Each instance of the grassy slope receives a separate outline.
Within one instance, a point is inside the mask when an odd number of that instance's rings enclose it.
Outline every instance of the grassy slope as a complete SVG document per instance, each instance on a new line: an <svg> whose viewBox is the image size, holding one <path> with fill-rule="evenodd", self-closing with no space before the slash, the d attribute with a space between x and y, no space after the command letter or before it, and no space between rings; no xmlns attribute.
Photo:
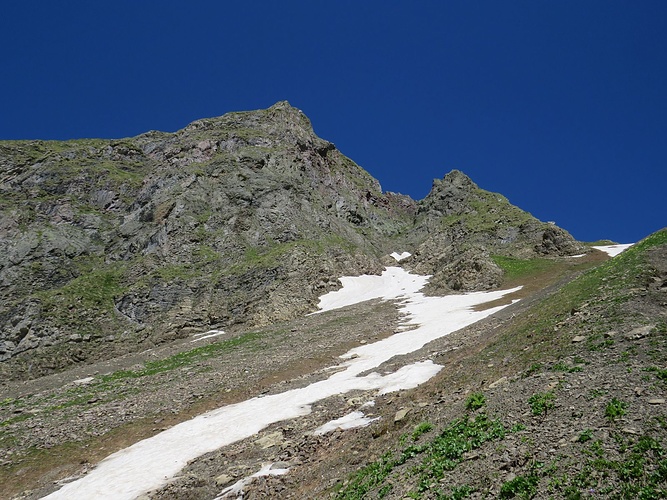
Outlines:
<svg viewBox="0 0 667 500"><path fill-rule="evenodd" d="M341 482L333 494L340 499L377 498L465 498L470 496L496 498L664 498L667 493L667 418L659 402L666 392L665 347L667 323L641 307L626 307L646 289L655 273L645 257L648 249L667 244L666 229L644 240L621 255L589 271L517 318L510 327L462 360L465 372L445 374L439 381L441 399L455 399L454 387L467 387L468 397L454 406L447 419L438 423L413 420L414 428L403 433L384 454ZM498 259L511 277L527 276L540 265ZM647 324L648 337L634 340L619 337L619 333ZM507 361L501 372L493 363L482 364L503 355ZM440 420L440 410L421 412L421 418ZM551 430L566 426L570 431L567 439ZM502 392L485 381L498 379L504 382ZM642 394L653 394L652 403L636 398ZM497 466L503 455L510 457L511 463ZM577 336L586 337L579 342L571 341Z"/></svg>

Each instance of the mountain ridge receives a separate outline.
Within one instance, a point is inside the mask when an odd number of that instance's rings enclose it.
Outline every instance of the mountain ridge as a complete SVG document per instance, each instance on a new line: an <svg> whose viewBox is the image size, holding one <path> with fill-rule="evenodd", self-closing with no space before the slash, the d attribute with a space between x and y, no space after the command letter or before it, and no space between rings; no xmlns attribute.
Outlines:
<svg viewBox="0 0 667 500"><path fill-rule="evenodd" d="M379 273L387 262L386 255L400 247L414 254L405 264L420 273L435 274L432 285L437 291L489 289L498 286L502 275L491 254L526 256L574 254L584 250L568 233L540 222L508 203L503 197L481 190L464 174L454 171L435 183L431 192L421 202L397 193L383 193L378 181L337 150L333 144L316 136L306 115L283 100L268 109L234 113L198 120L173 133L151 132L120 140L0 141L0 207L3 215L0 243L0 281L3 285L3 304L0 308L0 356L9 363L0 364L3 376L37 376L101 356L111 356L167 342L201 329L264 324L312 311L317 295L337 287L337 277L346 274Z"/></svg>

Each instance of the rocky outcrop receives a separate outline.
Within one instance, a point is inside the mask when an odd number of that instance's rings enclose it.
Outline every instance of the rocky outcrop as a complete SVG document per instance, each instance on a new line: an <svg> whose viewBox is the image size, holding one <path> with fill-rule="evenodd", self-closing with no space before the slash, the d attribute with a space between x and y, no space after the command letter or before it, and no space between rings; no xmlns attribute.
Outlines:
<svg viewBox="0 0 667 500"><path fill-rule="evenodd" d="M549 223L543 223L528 213L511 204L504 196L480 189L473 181L460 171L454 170L439 180L435 180L431 191L424 200L420 201L415 229L420 238L414 253L413 268L420 273L432 274L431 285L438 291L455 290L467 291L490 289L500 285L503 273L490 257L494 255L512 256L525 259L539 257L573 255L586 252L586 248L564 230Z"/></svg>
<svg viewBox="0 0 667 500"><path fill-rule="evenodd" d="M442 291L492 288L499 283L501 272L489 257L496 253L523 256L580 253L580 247L565 231L540 222L510 204L502 197L482 190L463 174L455 171L435 182L432 192L420 203L400 194L382 192L379 183L327 141L316 136L305 114L283 101L269 108L199 120L174 133L152 132L121 140L29 141L0 141L0 361L0 375L7 377L33 377L71 364L121 354L167 342L195 331L244 324L257 325L285 319L313 310L317 296L339 286L338 276L381 271L391 250L408 250L414 254L405 265L434 276L434 285Z"/></svg>

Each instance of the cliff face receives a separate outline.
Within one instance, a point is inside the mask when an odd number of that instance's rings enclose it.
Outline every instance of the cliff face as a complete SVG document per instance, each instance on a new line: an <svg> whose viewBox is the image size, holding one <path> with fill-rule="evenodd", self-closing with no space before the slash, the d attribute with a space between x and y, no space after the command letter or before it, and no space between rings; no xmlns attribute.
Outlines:
<svg viewBox="0 0 667 500"><path fill-rule="evenodd" d="M418 203L404 195L382 192L378 182L328 142L316 136L305 114L283 101L265 110L237 113L196 121L176 133L151 132L123 140L28 141L0 141L0 355L0 374L10 378L32 377L79 362L117 355L186 336L193 332L241 324L265 324L312 311L317 296L338 286L339 275L380 272L391 250L414 252L407 265L433 275L440 290L496 287L502 275L489 256L495 254L527 256L580 253L581 248L566 232L533 219L500 196L482 190L458 171L435 183L431 194Z"/></svg>

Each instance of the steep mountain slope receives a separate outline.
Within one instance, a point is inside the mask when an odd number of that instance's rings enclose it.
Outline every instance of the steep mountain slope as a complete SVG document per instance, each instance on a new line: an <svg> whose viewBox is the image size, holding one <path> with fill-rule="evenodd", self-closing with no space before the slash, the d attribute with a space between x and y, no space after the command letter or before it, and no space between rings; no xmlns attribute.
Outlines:
<svg viewBox="0 0 667 500"><path fill-rule="evenodd" d="M245 486L245 498L664 498L667 494L666 431L667 230L660 231L613 259L582 246L561 229L539 221L455 170L444 176L421 202L381 190L379 184L329 143L316 137L303 113L282 102L268 109L200 120L173 134L153 132L120 141L2 142L0 181L0 313L4 362L0 363L0 481L3 497L37 499L87 471L110 454L216 407L306 387L327 378L348 349L377 342L406 327L394 303L373 301L311 316L317 296L340 286L338 276L382 271L392 251L409 251L414 255L398 263L408 269L432 275L429 294L525 286L503 301L522 298L496 314L407 354L394 356L376 369L382 375L414 362L428 360L443 366L440 374L416 389L378 396L375 391L357 390L320 400L307 417L272 424L258 434L194 460L165 486L147 495L151 499L214 499L224 488L257 472L268 461L289 474L259 478ZM362 406L371 398L376 403L363 411L374 420L368 427L316 435L311 431Z"/></svg>
<svg viewBox="0 0 667 500"><path fill-rule="evenodd" d="M503 311L484 324L476 324L428 347L445 369L434 379L418 389L382 401L373 412L383 423L356 430L331 434L324 439L307 438L302 446L308 452L296 454L306 462L295 467L288 476L260 478L246 489L247 498L270 498L278 493L284 498L388 499L539 498L665 498L667 494L667 378L664 367L667 363L667 229L663 229L616 257L570 281L561 282Z"/></svg>
<svg viewBox="0 0 667 500"><path fill-rule="evenodd" d="M438 376L417 389L378 397L375 391L357 391L322 401L307 418L274 424L256 435L193 461L165 487L146 496L154 499L215 498L224 487L255 473L267 462L291 469L285 476L260 478L245 486L245 498L575 498L586 495L603 498L661 498L667 485L664 469L666 387L664 383L667 270L667 230L663 230L601 266L599 251L582 258L551 259L542 267L525 267L522 275L506 275L514 284L539 282L543 287L488 319L442 338L409 355L392 359L377 370L382 374L418 360L429 359L445 367ZM8 384L0 409L0 441L3 451L0 480L11 496L27 490L16 498L38 498L86 471L108 454L208 410L259 395L277 394L321 380L336 356L353 347L391 335L399 321L393 304L370 302L201 344L182 344L26 382ZM363 412L377 420L365 428L314 435L311 430L360 406L371 398L376 404Z"/></svg>
<svg viewBox="0 0 667 500"><path fill-rule="evenodd" d="M390 251L407 250L415 254L406 265L432 275L435 291L488 289L498 285L502 274L494 257L576 254L583 250L566 232L538 221L500 196L483 191L458 171L435 183L432 193L419 203L399 194L383 193L378 182L329 143L317 137L304 114L283 101L267 109L200 120L175 133L152 132L121 140L29 141L0 141L0 374L4 379L37 377L76 363L90 363L183 338L195 332L244 325L263 325L292 318L313 309L315 297L338 286L337 276L381 272Z"/></svg>

